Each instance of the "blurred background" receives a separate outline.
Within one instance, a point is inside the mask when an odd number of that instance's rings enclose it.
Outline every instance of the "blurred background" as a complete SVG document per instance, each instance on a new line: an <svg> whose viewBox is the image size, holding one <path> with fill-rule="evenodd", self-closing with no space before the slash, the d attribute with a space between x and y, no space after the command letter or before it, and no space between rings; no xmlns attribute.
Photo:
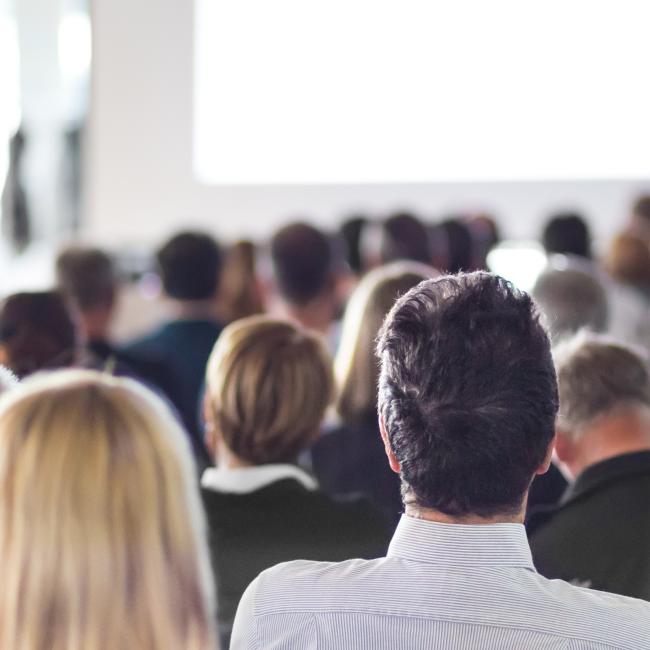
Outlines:
<svg viewBox="0 0 650 650"><path fill-rule="evenodd" d="M271 234L288 221L308 221L335 235L354 216L368 260L378 239L373 226L397 214L410 214L426 225L430 260L441 267L440 252L463 244L446 222L473 223L473 260L457 268L489 267L530 290L547 262L544 230L553 216L576 217L585 224L590 258L605 260L618 233L644 230L633 206L650 188L648 145L650 93L644 82L646 3L630 0L617 3L548 2L534 8L511 1L450 3L383 0L281 0L271 3L258 0L0 0L0 185L2 189L0 293L50 287L57 250L72 242L99 245L113 254L125 285L124 302L147 309L122 309L113 326L117 338L128 338L149 327L159 314L153 250L176 231L189 228L207 230L226 246L244 239L263 250ZM265 261L258 255L258 271L263 280Z"/></svg>

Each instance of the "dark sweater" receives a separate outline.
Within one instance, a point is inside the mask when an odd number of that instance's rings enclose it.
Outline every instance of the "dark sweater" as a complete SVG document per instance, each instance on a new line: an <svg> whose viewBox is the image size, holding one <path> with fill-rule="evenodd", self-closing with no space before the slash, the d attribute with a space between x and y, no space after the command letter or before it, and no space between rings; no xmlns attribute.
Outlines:
<svg viewBox="0 0 650 650"><path fill-rule="evenodd" d="M279 480L258 490L245 494L220 493L207 489L201 489L210 532L210 552L216 579L219 629L223 647L228 647L230 632L239 601L248 584L263 570L282 562L300 559L326 561L340 561L353 558L371 559L385 555L390 538L390 532L383 519L368 503L361 501L337 502L319 492L309 490L296 480L289 478Z"/></svg>

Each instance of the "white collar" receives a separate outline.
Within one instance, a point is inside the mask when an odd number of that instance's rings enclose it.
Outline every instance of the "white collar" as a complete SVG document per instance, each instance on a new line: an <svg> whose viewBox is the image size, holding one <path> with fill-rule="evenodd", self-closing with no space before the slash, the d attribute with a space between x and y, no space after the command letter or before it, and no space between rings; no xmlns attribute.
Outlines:
<svg viewBox="0 0 650 650"><path fill-rule="evenodd" d="M237 468L207 468L202 475L201 482L202 487L213 491L240 494L250 493L280 480L287 479L294 479L309 490L316 490L318 486L316 481L308 474L297 466L289 464L269 464L260 466Z"/></svg>

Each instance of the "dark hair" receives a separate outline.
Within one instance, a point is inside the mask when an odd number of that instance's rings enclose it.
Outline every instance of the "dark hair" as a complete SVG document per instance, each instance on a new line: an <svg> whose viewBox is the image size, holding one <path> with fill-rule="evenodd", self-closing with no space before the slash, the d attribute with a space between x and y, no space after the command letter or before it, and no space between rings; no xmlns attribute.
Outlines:
<svg viewBox="0 0 650 650"><path fill-rule="evenodd" d="M359 275L363 274L364 268L363 257L361 249L361 243L363 231L368 222L367 218L363 216L353 216L344 221L340 227L339 232L345 246L345 255L347 263L350 269L354 274Z"/></svg>
<svg viewBox="0 0 650 650"><path fill-rule="evenodd" d="M472 270L474 265L474 242L471 231L468 225L459 218L450 218L441 222L437 227L443 240L445 248L445 263L442 271L449 273L457 273L463 271L467 272Z"/></svg>
<svg viewBox="0 0 650 650"><path fill-rule="evenodd" d="M401 260L411 260L427 264L431 264L431 257L427 230L421 221L415 216L409 213L395 213L382 224L381 259L383 263Z"/></svg>
<svg viewBox="0 0 650 650"><path fill-rule="evenodd" d="M633 205L632 211L633 215L637 217L645 220L650 222L650 194L644 194L637 198Z"/></svg>
<svg viewBox="0 0 650 650"><path fill-rule="evenodd" d="M7 357L7 365L19 378L42 369L50 369L69 366L74 362L76 347L76 333L74 323L66 307L64 299L58 292L46 291L44 292L22 293L13 294L6 299L0 310L0 343L4 346Z"/></svg>
<svg viewBox="0 0 650 650"><path fill-rule="evenodd" d="M82 312L112 304L114 300L117 281L113 262L110 256L102 250L95 248L72 247L62 251L58 256L56 262L57 283L60 289Z"/></svg>
<svg viewBox="0 0 650 650"><path fill-rule="evenodd" d="M392 449L400 463L405 498L421 507L432 508L455 517L471 514L485 517L518 511L535 472L544 459L553 434L558 402L556 378L548 339L531 298L500 277L481 272L424 281L396 302L379 333L378 352L381 361L379 404Z"/></svg>
<svg viewBox="0 0 650 650"><path fill-rule="evenodd" d="M581 215L571 212L555 214L548 221L543 231L542 242L547 253L553 253L573 255L591 259L591 237L587 223Z"/></svg>
<svg viewBox="0 0 650 650"><path fill-rule="evenodd" d="M211 298L215 295L218 285L222 259L221 250L215 239L206 233L194 232L183 232L177 234L161 247L157 253L157 261L164 290L170 297L180 300L205 300Z"/></svg>
<svg viewBox="0 0 650 650"><path fill-rule="evenodd" d="M278 291L288 302L298 305L307 304L327 288L333 277L333 256L332 243L325 234L318 229L306 223L296 222L281 229L272 238L270 248L271 258L275 280Z"/></svg>

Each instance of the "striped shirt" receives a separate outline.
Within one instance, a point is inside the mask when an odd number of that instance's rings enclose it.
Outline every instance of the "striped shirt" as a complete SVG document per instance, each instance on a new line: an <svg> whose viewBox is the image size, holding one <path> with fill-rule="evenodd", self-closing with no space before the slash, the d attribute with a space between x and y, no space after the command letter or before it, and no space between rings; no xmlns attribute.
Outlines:
<svg viewBox="0 0 650 650"><path fill-rule="evenodd" d="M524 528L518 524L468 525L440 524L402 516L385 558L369 561L357 560L335 563L297 561L282 564L263 572L248 588L239 605L231 645L232 650L306 650L341 649L368 650L424 648L482 650L490 649L509 650L563 649L570 650L650 650L650 603L596 591L541 577L534 568Z"/></svg>

